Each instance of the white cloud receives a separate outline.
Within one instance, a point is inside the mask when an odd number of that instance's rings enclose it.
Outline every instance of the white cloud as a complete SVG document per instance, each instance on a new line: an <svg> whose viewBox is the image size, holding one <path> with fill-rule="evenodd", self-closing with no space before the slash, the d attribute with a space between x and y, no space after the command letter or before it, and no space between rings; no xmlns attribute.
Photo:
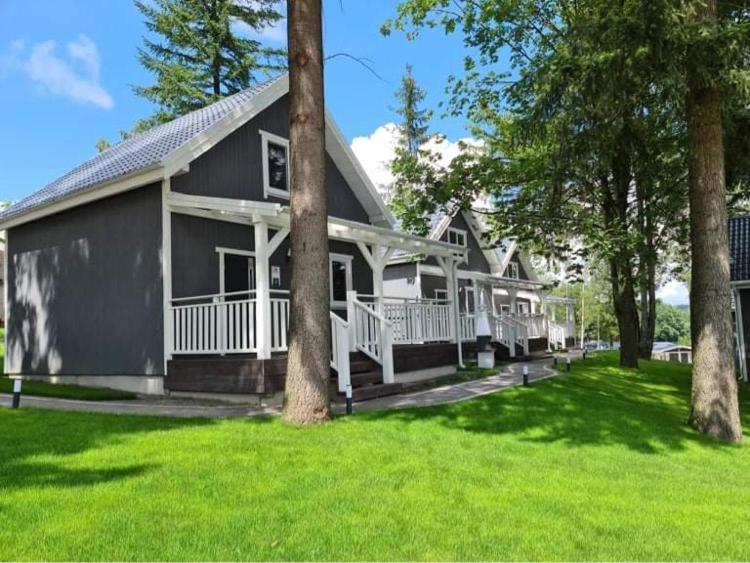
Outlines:
<svg viewBox="0 0 750 563"><path fill-rule="evenodd" d="M66 44L64 54L59 54L56 42L49 40L27 47L24 41L13 41L5 55L0 56L0 76L14 70L22 72L36 85L39 91L44 94L61 96L79 102L91 104L108 110L114 106L114 98L100 85L100 57L96 44L85 35L80 35L77 39Z"/></svg>
<svg viewBox="0 0 750 563"><path fill-rule="evenodd" d="M352 140L351 147L357 157L373 183L381 194L387 197L393 182L393 176L390 170L390 163L394 159L398 141L398 129L396 124L390 122L378 127L371 135L356 137ZM439 156L439 163L443 166L447 166L460 152L460 144L477 145L477 140L470 138L465 138L455 141L445 139L441 142L431 140L423 146Z"/></svg>
<svg viewBox="0 0 750 563"><path fill-rule="evenodd" d="M286 2L279 1L274 8L285 17L271 25L259 31L244 22L235 19L233 23L233 30L234 32L262 42L279 45L286 45L287 39ZM258 7L253 0L235 0L236 5L246 5L250 7Z"/></svg>
<svg viewBox="0 0 750 563"><path fill-rule="evenodd" d="M657 290L656 294L657 298L668 304L677 305L689 304L689 291L685 284L677 280L670 280Z"/></svg>

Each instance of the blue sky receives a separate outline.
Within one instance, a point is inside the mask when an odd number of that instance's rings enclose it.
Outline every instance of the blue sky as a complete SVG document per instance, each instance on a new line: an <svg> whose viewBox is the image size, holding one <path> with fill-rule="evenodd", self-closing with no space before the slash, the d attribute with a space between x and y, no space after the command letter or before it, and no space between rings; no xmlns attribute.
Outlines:
<svg viewBox="0 0 750 563"><path fill-rule="evenodd" d="M0 142L0 201L19 200L95 154L95 142L101 138L116 140L120 130L128 129L137 119L150 115L154 108L133 94L129 85L151 84L152 76L139 66L135 55L146 31L140 15L131 0L0 0L0 105L3 109ZM388 181L389 173L382 163L392 155L393 134L386 125L393 120L394 93L407 63L413 65L415 76L428 93L427 106L434 107L445 98L446 77L452 73L460 73L465 52L459 39L436 30L424 32L418 41L408 42L401 33L384 38L379 31L383 21L394 15L398 0L325 0L325 54L344 53L367 60L383 80L378 79L357 63L341 56L328 62L326 69L326 102L376 185ZM463 121L455 118L445 119L437 111L432 127L454 141L466 135ZM683 285L671 283L660 294L668 302L687 303L687 293ZM262 39L274 45L284 45L284 27L268 30ZM442 149L448 157L457 145L449 142Z"/></svg>
<svg viewBox="0 0 750 563"><path fill-rule="evenodd" d="M151 76L141 68L135 56L145 30L140 14L130 0L57 0L49 2L17 0L0 0L0 106L5 108L0 139L0 200L18 200L93 155L98 138L116 139L120 130L129 128L134 121L151 113L151 105L131 93L130 84L150 84ZM348 139L373 133L379 126L393 120L394 91L407 63L412 63L416 75L429 94L428 103L432 105L443 99L446 75L461 70L463 52L457 38L447 38L439 32L429 32L417 42L408 42L400 33L386 38L378 32L383 21L395 13L396 0L325 0L325 54L344 52L367 60L386 82L379 80L353 60L337 57L328 63L326 71L327 102ZM465 134L462 121L436 119L435 127L453 138ZM284 43L283 29L269 30L264 39L274 44Z"/></svg>

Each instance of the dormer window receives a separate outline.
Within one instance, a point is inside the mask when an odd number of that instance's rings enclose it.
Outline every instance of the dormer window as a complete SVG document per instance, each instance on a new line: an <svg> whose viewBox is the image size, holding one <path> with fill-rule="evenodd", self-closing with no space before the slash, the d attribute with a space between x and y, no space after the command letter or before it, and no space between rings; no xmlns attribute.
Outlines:
<svg viewBox="0 0 750 563"><path fill-rule="evenodd" d="M518 263L516 262L509 262L507 270L507 277L515 279L519 279L519 270Z"/></svg>
<svg viewBox="0 0 750 563"><path fill-rule="evenodd" d="M448 241L449 243L465 247L467 246L467 233L465 230L449 227L448 230Z"/></svg>
<svg viewBox="0 0 750 563"><path fill-rule="evenodd" d="M262 154L264 193L264 197L273 196L289 199L290 195L289 143L288 139L260 130L262 146Z"/></svg>

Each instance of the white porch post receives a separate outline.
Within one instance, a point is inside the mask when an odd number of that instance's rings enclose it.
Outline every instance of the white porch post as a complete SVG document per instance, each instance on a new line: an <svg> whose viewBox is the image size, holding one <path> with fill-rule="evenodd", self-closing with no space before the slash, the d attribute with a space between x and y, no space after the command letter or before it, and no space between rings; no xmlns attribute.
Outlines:
<svg viewBox="0 0 750 563"><path fill-rule="evenodd" d="M264 222L257 222L253 225L254 231L255 265L256 300L256 335L257 355L258 359L269 359L271 355L271 315L270 298L268 240L268 225Z"/></svg>
<svg viewBox="0 0 750 563"><path fill-rule="evenodd" d="M462 369L464 366L462 348L462 341L460 331L460 321L458 303L458 280L457 276L458 266L458 260L452 259L448 261L450 266L454 299L454 309L455 329L457 345L458 364Z"/></svg>
<svg viewBox="0 0 750 563"><path fill-rule="evenodd" d="M162 183L162 268L163 296L164 364L163 369L166 376L168 361L172 359L172 352L174 348L174 333L172 303L172 252L171 229L171 212L168 205L167 199L171 189L171 183L170 178L165 178ZM9 258L8 250L6 245L5 265L5 275L4 279L6 294L8 283L7 270ZM6 316L9 312L9 305L5 296ZM10 354L6 352L6 373L8 366L8 358Z"/></svg>
<svg viewBox="0 0 750 563"><path fill-rule="evenodd" d="M373 245L370 250L366 244L357 241L358 248L370 267L372 272L373 284L373 293L375 297L375 304L377 313L382 315L383 307L383 274L387 263L395 249L379 245Z"/></svg>
<svg viewBox="0 0 750 563"><path fill-rule="evenodd" d="M517 307L517 296L518 290L515 288L508 288L508 292L510 299L510 313L515 316L518 312Z"/></svg>
<svg viewBox="0 0 750 563"><path fill-rule="evenodd" d="M356 299L357 295L356 291L347 291L347 320L349 328L349 344L351 352L356 352L356 341L357 343L356 334L357 329L355 316L356 316L354 303Z"/></svg>

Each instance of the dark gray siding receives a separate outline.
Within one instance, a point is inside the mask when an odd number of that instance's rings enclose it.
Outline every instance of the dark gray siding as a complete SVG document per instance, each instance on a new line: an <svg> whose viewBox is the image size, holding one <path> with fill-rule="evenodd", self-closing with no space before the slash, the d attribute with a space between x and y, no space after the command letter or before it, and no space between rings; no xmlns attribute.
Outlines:
<svg viewBox="0 0 750 563"><path fill-rule="evenodd" d="M289 139L288 108L288 97L284 96L272 105L190 164L189 172L173 178L171 184L174 191L188 194L274 202L288 204L288 200L272 197L264 200L262 177L262 147L260 129ZM365 223L369 223L368 215L329 156L326 158L326 168L328 191L328 213L332 216Z"/></svg>
<svg viewBox="0 0 750 563"><path fill-rule="evenodd" d="M491 269L485 257L481 247L482 241L477 241L462 214L458 213L452 220L449 226L453 228L460 229L467 231L467 245L469 250L468 263L459 264L459 269L486 273L491 273ZM434 257L429 257L425 260L425 264L434 265L438 264ZM448 231L447 228L439 240L446 242L448 241Z"/></svg>
<svg viewBox="0 0 750 563"><path fill-rule="evenodd" d="M172 218L172 232L173 250L172 254L173 294L176 298L219 293L219 256L216 249L220 247L246 251L254 251L254 236L253 227L196 217L174 214ZM354 289L361 293L373 294L372 273L366 261L355 244L338 241L330 241L330 252L353 256L352 273ZM270 266L278 266L281 270L281 289L289 290L292 258L288 256L290 241L288 236L270 258ZM269 231L269 238L273 236L274 231Z"/></svg>
<svg viewBox="0 0 750 563"><path fill-rule="evenodd" d="M750 289L741 289L739 292L741 305L743 329L745 342L746 362L749 370L750 368Z"/></svg>
<svg viewBox="0 0 750 563"><path fill-rule="evenodd" d="M422 292L422 297L425 298L431 299L435 298L435 289L445 290L447 287L445 278L443 277L431 275L426 275L422 273L420 277ZM450 300L451 296L448 297Z"/></svg>
<svg viewBox="0 0 750 563"><path fill-rule="evenodd" d="M9 280L9 299L8 354L11 373L30 375L142 375L163 373L163 338L161 252L161 188L156 184L76 208L11 229L8 234Z"/></svg>

